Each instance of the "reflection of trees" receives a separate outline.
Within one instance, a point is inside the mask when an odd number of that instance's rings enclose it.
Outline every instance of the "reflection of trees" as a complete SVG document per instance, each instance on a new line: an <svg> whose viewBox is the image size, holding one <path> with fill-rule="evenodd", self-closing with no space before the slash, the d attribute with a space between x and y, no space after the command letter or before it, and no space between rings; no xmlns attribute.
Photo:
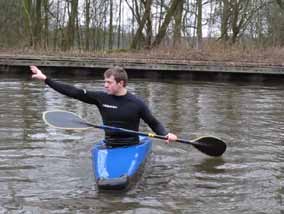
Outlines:
<svg viewBox="0 0 284 214"><path fill-rule="evenodd" d="M187 82L170 83L152 82L147 81L143 83L143 87L135 84L135 89L137 89L137 93L145 99L153 113L160 121L164 123L167 128L186 136L198 132L205 132L209 134L216 134L226 132L231 132L234 127L240 125L244 128L246 127L247 119L241 112L244 105L248 105L240 99L243 95L242 88L237 86L233 86L228 84L217 83Z"/></svg>
<svg viewBox="0 0 284 214"><path fill-rule="evenodd" d="M20 109L22 117L21 116L23 124L19 126L24 128L23 129L23 143L29 143L30 141L30 136L31 136L37 132L37 128L35 128L35 125L38 125L37 121L41 120L41 110L42 102L41 93L36 94L33 92L34 88L32 88L36 85L37 86L39 85L31 82L22 81L20 86L20 90L23 94L19 100L19 104L16 104L16 106L20 106Z"/></svg>
<svg viewBox="0 0 284 214"><path fill-rule="evenodd" d="M1 121L3 129L3 133L2 137L5 136L8 138L12 137L19 140L13 143L19 144L17 145L24 143L25 147L29 145L30 141L29 136L36 132L34 125L36 124L35 121L41 120L41 115L38 113L42 111L40 107L42 105L37 96L34 92L34 85L33 83L21 80L15 81L16 80L1 81L1 92L0 97L3 109L1 109Z"/></svg>
<svg viewBox="0 0 284 214"><path fill-rule="evenodd" d="M230 84L216 83L204 84L199 85L200 93L197 99L198 100L197 104L199 107L198 116L201 126L201 131L205 131L213 134L228 133L234 131L234 128L239 125L241 114L241 104L239 101L240 91L240 87L234 87Z"/></svg>
<svg viewBox="0 0 284 214"><path fill-rule="evenodd" d="M174 114L173 105L169 100L171 99L169 92L170 91L169 86L168 84L165 84L157 82L153 82L148 84L149 94L148 100L149 104L149 106L155 116L168 130L172 130L171 121L171 115Z"/></svg>
<svg viewBox="0 0 284 214"><path fill-rule="evenodd" d="M196 105L191 103L196 103L195 98L188 89L188 86L185 84L161 83L157 82L145 82L144 87L140 89L141 96L145 98L145 100L148 104L153 113L166 127L168 129L174 132L180 133L184 132L183 135L187 135L193 131L190 127L196 127L194 120L195 119ZM195 88L193 93L196 92Z"/></svg>
<svg viewBox="0 0 284 214"><path fill-rule="evenodd" d="M26 173L28 169L32 168L29 162L29 158L33 151L36 147L31 137L34 134L38 131L37 121L41 119L39 112L41 112L41 102L36 99L33 99L35 94L35 84L23 80L5 79L0 82L0 112L1 118L0 122L1 142L1 157L4 157L2 161L2 166L6 166L1 171L1 177L7 180L3 183L6 183L1 187L5 189L5 185L7 185L9 195L12 199L11 203L15 203L16 198L14 193L16 186L12 185L14 181L30 181L29 178L33 172Z"/></svg>
<svg viewBox="0 0 284 214"><path fill-rule="evenodd" d="M185 136L199 132L204 132L214 134L221 133L225 131L231 131L232 121L237 125L239 122L241 116L241 110L243 103L239 100L242 95L240 87L231 87L230 85L214 83L211 84L199 82L188 82L184 81L172 83L151 82L147 81L140 87L139 83L135 85L138 95L142 96L148 104L154 115L170 129ZM246 118L243 118L243 123L247 123Z"/></svg>
<svg viewBox="0 0 284 214"><path fill-rule="evenodd" d="M226 117L226 110L229 106L229 109L231 104L230 105L231 100L227 90L225 92L222 87L216 87L216 85L213 87L209 85L200 85L199 90L200 90L200 94L198 95L197 102L198 107L199 111L197 113L202 129L209 131L209 130L213 132L218 131L219 128L223 122L225 117ZM228 100L224 102L224 97Z"/></svg>

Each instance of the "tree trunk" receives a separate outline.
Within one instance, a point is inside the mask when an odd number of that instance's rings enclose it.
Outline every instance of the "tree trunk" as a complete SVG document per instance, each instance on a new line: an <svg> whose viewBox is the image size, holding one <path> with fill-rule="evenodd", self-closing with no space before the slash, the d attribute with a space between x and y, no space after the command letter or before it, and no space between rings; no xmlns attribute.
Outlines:
<svg viewBox="0 0 284 214"><path fill-rule="evenodd" d="M239 15L239 2L234 2L232 6L232 24L231 22L232 30L232 41L233 45L235 43L240 30L238 23Z"/></svg>
<svg viewBox="0 0 284 214"><path fill-rule="evenodd" d="M55 23L55 28L54 32L55 30L53 37L53 49L55 49L55 51L58 47L58 39L59 35L58 37L60 30L60 24L59 13L60 3L59 0L56 4L56 8Z"/></svg>
<svg viewBox="0 0 284 214"><path fill-rule="evenodd" d="M277 3L282 10L284 10L284 1L282 0L276 0Z"/></svg>
<svg viewBox="0 0 284 214"><path fill-rule="evenodd" d="M181 43L181 36L182 22L183 8L185 0L180 0L177 7L176 13L174 17L175 20L174 31L173 43L174 47L178 47Z"/></svg>
<svg viewBox="0 0 284 214"><path fill-rule="evenodd" d="M160 0L161 4L160 2L160 7L159 20L158 24L159 22L158 27L159 30L162 24L163 10L164 0Z"/></svg>
<svg viewBox="0 0 284 214"><path fill-rule="evenodd" d="M119 16L118 18L119 20L117 34L117 47L119 50L120 46L121 34L121 18L122 4L122 0L119 0Z"/></svg>
<svg viewBox="0 0 284 214"><path fill-rule="evenodd" d="M48 49L49 43L49 15L48 17L49 11L49 0L44 0L44 34L43 43L44 41L43 45L44 49Z"/></svg>
<svg viewBox="0 0 284 214"><path fill-rule="evenodd" d="M152 37L152 18L150 14L147 18L146 27L146 35L145 44L145 48L149 48L151 47Z"/></svg>
<svg viewBox="0 0 284 214"><path fill-rule="evenodd" d="M201 49L202 47L202 0L197 0L197 46L196 44L197 49Z"/></svg>
<svg viewBox="0 0 284 214"><path fill-rule="evenodd" d="M29 45L32 46L33 46L34 42L33 32L32 21L32 0L24 0L23 3L24 16L25 32L26 35L29 39Z"/></svg>
<svg viewBox="0 0 284 214"><path fill-rule="evenodd" d="M112 49L113 45L113 0L110 0L110 8L109 12L110 10L109 25L109 39L108 44L109 42L108 46L110 50Z"/></svg>
<svg viewBox="0 0 284 214"><path fill-rule="evenodd" d="M35 48L37 48L41 47L41 41L42 25L42 15L41 10L42 4L42 0L38 0L36 1L35 12L35 16L34 23L35 21L33 34L34 36L34 44Z"/></svg>
<svg viewBox="0 0 284 214"><path fill-rule="evenodd" d="M221 40L227 41L228 39L228 28L230 13L230 9L228 0L222 0L223 4L223 6L221 18L221 34L220 39L223 39Z"/></svg>
<svg viewBox="0 0 284 214"><path fill-rule="evenodd" d="M85 0L85 27L86 28L85 35L85 50L89 50L90 48L90 0Z"/></svg>
<svg viewBox="0 0 284 214"><path fill-rule="evenodd" d="M130 48L132 49L136 49L140 47L139 42L143 40L143 36L142 31L144 29L146 22L149 18L151 14L151 10L152 0L146 0L145 5L145 10L141 21L132 41Z"/></svg>
<svg viewBox="0 0 284 214"><path fill-rule="evenodd" d="M165 36L166 32L168 28L168 26L172 18L175 14L177 9L178 4L180 0L173 0L171 1L171 5L170 7L167 11L165 18L157 35L155 38L154 42L152 43L152 47L156 47L159 46Z"/></svg>
<svg viewBox="0 0 284 214"><path fill-rule="evenodd" d="M71 0L71 10L69 13L69 17L68 22L67 29L65 32L65 38L63 46L64 51L65 50L69 50L72 46L73 48L75 38L76 20L76 19L78 12L78 0ZM69 7L69 2L68 5L67 7Z"/></svg>

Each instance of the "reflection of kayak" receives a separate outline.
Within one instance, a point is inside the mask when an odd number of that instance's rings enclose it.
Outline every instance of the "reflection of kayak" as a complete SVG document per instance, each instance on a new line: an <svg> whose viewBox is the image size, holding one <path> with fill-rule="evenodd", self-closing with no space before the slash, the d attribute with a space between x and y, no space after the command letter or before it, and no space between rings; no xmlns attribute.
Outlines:
<svg viewBox="0 0 284 214"><path fill-rule="evenodd" d="M126 188L137 179L137 177L141 172L147 158L151 152L152 142L149 138L140 136L140 144L129 146L120 147L112 148L107 148L103 140L99 142L100 143L95 144L92 150L92 159L94 172L96 179L97 185L99 189L124 189Z"/></svg>

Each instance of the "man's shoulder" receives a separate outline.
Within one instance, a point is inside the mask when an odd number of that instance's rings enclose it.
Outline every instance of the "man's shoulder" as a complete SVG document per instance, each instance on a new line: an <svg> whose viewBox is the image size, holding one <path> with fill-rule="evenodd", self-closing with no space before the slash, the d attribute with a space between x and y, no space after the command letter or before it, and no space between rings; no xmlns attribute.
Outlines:
<svg viewBox="0 0 284 214"><path fill-rule="evenodd" d="M130 92L128 92L127 95L128 99L130 99L132 101L137 103L141 105L145 105L145 103L142 98L137 95L134 94Z"/></svg>

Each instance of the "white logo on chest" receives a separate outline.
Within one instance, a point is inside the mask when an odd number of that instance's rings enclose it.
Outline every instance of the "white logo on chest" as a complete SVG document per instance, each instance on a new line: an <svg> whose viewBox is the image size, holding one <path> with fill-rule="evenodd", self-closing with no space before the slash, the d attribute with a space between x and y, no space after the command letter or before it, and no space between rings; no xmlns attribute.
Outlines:
<svg viewBox="0 0 284 214"><path fill-rule="evenodd" d="M115 106L106 104L101 105L106 108L117 109L119 107Z"/></svg>

